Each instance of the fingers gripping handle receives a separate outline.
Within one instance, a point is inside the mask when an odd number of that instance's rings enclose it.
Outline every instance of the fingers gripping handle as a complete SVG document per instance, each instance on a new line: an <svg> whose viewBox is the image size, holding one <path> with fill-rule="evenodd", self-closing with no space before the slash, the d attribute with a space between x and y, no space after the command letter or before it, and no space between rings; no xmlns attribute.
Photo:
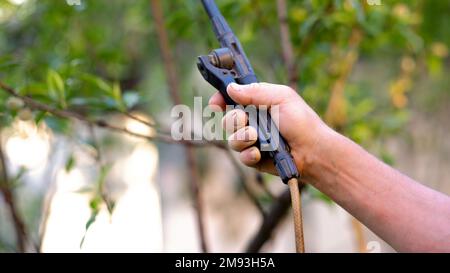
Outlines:
<svg viewBox="0 0 450 273"><path fill-rule="evenodd" d="M280 177L285 184L291 179L300 177L293 158L290 153L288 145L281 135L277 127L268 113L264 114L261 110L256 112L257 117L251 117L251 120L257 121L257 124L251 124L251 126L257 127L258 135L258 143L262 152L267 154L272 159ZM248 84L258 82L254 75L243 78L236 79L230 70L219 68L211 64L208 56L199 56L197 64L198 68L205 80L207 81L221 93L225 101L229 105L237 106L238 104L231 99L227 92L227 86L231 83L236 81L241 84Z"/></svg>
<svg viewBox="0 0 450 273"><path fill-rule="evenodd" d="M200 56L198 59L198 67L203 77L221 93L225 101L229 105L237 105L227 93L227 87L230 83L235 82L243 85L258 82L254 72L237 37L233 33L231 29L215 4L214 0L202 0L202 4L207 12L218 40L223 48L215 50L211 56L211 62L209 56ZM304 252L302 224L301 217L300 195L298 191L298 184L297 179L299 175L293 158L289 152L289 147L282 137L269 114L265 115L259 110L256 111L257 121L256 127L258 131L258 137L260 148L265 147L269 149L261 149L262 151L266 150L268 155L273 159L276 168L283 182L290 185L293 204L296 240L297 252Z"/></svg>
<svg viewBox="0 0 450 273"><path fill-rule="evenodd" d="M288 145L280 133L277 127L273 121L269 113L264 114L261 110L257 112L258 117L257 121L258 139L259 148L263 153L265 152L273 161L275 167L280 177L286 185L290 179L299 177L299 174L296 165L292 156Z"/></svg>

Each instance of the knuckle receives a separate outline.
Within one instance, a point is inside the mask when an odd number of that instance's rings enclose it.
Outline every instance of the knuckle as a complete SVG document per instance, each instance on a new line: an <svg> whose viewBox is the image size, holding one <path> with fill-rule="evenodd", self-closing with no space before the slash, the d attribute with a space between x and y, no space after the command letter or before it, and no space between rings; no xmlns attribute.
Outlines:
<svg viewBox="0 0 450 273"><path fill-rule="evenodd" d="M292 87L286 85L282 85L282 88L281 88L283 92L287 95L293 95L297 93Z"/></svg>
<svg viewBox="0 0 450 273"><path fill-rule="evenodd" d="M249 84L248 88L252 91L255 92L261 91L260 90L262 87L262 83L258 82L254 83Z"/></svg>

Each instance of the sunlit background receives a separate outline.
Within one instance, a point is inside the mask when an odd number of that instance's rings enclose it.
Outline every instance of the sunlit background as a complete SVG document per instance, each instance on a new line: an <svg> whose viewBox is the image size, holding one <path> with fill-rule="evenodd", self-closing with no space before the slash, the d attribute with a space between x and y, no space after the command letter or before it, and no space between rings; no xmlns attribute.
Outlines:
<svg viewBox="0 0 450 273"><path fill-rule="evenodd" d="M152 141L87 123L100 119L132 133L155 137L158 130L171 128L170 110L177 99L193 108L193 96L201 96L205 105L213 91L202 79L195 66L196 56L208 53L217 43L198 1L100 0L63 1L23 0L0 0L0 81L47 106L83 115L87 120L59 118L49 113L31 109L20 100L0 92L0 135L9 181L8 187L14 194L16 211L23 220L28 238L24 252L201 252L195 206L189 181L192 168L186 162L186 148L178 144ZM360 144L384 161L434 189L450 195L450 141L450 99L449 57L450 35L450 2L439 0L381 1L381 6L368 6L365 1L347 0L301 1L287 0L287 15L298 73L296 84L303 97L330 125ZM194 150L202 196L206 241L211 252L242 252L261 224L260 213L246 194L239 173L226 153L220 149L209 147ZM276 0L216 0L241 40L261 80L282 83L289 81L283 60ZM394 252L390 247L330 200L311 187L303 193L306 248L307 252ZM11 208L4 194L0 198L0 252L18 252L17 230ZM293 225L289 210L261 251L266 252L294 252ZM250 188L259 194L258 201L267 209L273 202L271 195L279 195L286 187L274 176L263 175L263 183L255 182L255 172L240 165L251 181ZM160 27L154 22L155 12L151 3L160 3L169 46L178 78L175 84L167 82L167 55L163 59L160 45ZM179 98L173 99L171 89L178 87ZM194 113L197 121L201 119L201 113Z"/></svg>

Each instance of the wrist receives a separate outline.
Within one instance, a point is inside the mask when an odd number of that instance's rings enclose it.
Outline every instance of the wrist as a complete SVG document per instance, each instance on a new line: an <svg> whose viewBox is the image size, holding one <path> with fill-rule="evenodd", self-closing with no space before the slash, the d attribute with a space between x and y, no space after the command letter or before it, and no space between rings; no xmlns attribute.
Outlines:
<svg viewBox="0 0 450 273"><path fill-rule="evenodd" d="M332 148L334 144L335 146L340 135L324 123L322 121L314 130L314 137L306 148L302 150L302 159L300 165L298 167L301 174L304 179L308 182L312 182L318 179L320 175L323 171L324 167L332 165Z"/></svg>

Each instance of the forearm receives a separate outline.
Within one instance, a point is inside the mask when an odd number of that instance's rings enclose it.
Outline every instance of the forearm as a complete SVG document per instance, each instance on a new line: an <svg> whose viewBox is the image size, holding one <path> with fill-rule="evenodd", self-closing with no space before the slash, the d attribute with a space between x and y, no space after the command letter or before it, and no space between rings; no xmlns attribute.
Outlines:
<svg viewBox="0 0 450 273"><path fill-rule="evenodd" d="M353 142L329 129L325 129L318 142L315 149L305 163L305 175L312 185L329 196L336 202L399 251L450 251L450 198L442 194L425 187L378 160Z"/></svg>
<svg viewBox="0 0 450 273"><path fill-rule="evenodd" d="M278 115L280 131L291 146L291 151L304 180L326 194L399 251L450 251L450 198L418 183L376 159L355 143L326 127L314 111L289 87L264 83L244 85L229 84L227 91L229 96L236 102L243 105L279 105ZM276 171L270 160L262 159L260 151L252 145L257 141L240 140L235 136L242 135L251 130L251 126L246 127L248 117L244 111L233 110L224 117L225 124L239 124L233 127L233 134L230 138L230 148L240 152L239 157L244 164L272 173ZM209 102L225 108L225 102L219 93ZM291 125L297 123L297 128Z"/></svg>

